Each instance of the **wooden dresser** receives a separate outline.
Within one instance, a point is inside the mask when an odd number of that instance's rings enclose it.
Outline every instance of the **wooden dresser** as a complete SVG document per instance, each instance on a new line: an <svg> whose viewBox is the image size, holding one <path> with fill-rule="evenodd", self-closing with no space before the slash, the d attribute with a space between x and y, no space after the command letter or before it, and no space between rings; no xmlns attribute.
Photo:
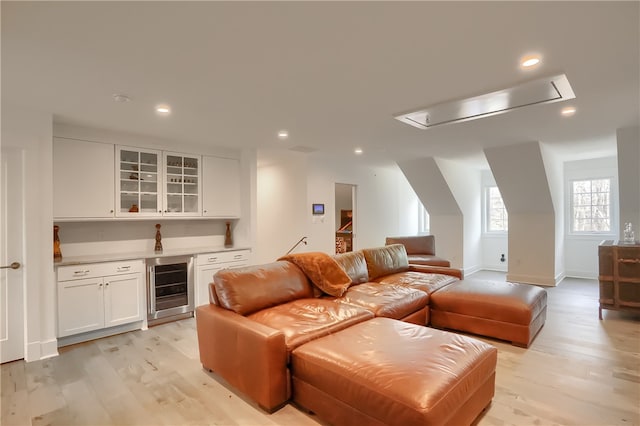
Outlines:
<svg viewBox="0 0 640 426"><path fill-rule="evenodd" d="M624 310L640 312L640 241L630 244L626 244L619 241L605 240L598 246L599 262L599 318L602 319L602 309L617 310Z"/></svg>

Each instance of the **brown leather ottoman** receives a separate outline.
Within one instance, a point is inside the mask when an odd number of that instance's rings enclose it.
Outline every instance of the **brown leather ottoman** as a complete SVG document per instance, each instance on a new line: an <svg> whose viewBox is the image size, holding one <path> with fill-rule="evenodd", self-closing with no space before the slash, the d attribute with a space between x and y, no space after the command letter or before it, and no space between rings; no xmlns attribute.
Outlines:
<svg viewBox="0 0 640 426"><path fill-rule="evenodd" d="M470 424L489 404L494 394L497 348L473 338L387 318L374 318L328 336L314 340L295 349L291 356L292 387L293 401L303 408L313 412L321 419L332 425L435 425L448 424L457 425Z"/></svg>
<svg viewBox="0 0 640 426"><path fill-rule="evenodd" d="M547 292L543 289L532 285L514 283L476 280L463 280L436 291L431 295L430 306L431 325L436 327L463 331L504 340L511 341L514 345L528 347L544 324L546 317Z"/></svg>

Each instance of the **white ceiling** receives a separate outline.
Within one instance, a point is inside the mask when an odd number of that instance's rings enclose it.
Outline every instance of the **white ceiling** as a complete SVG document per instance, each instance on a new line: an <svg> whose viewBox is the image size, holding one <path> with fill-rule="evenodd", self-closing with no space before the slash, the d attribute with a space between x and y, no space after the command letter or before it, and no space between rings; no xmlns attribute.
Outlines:
<svg viewBox="0 0 640 426"><path fill-rule="evenodd" d="M358 161L403 159L428 156L482 160L482 148L532 141L547 143L576 158L615 153L615 130L639 124L640 74L640 2L180 2L2 2L2 100L52 112L55 121L201 144L235 147L311 147L323 153L351 156L356 145L366 151ZM544 76L565 73L576 95L575 100L529 107L485 119L421 130L396 121L392 115L446 101L472 96ZM519 58L533 51L543 55L542 66L525 72L518 67ZM152 108L163 101L173 107L170 117L158 117ZM570 103L579 110L573 118L561 117L559 110ZM127 94L133 102L115 103L113 93ZM279 129L288 129L292 137L283 143L276 135Z"/></svg>

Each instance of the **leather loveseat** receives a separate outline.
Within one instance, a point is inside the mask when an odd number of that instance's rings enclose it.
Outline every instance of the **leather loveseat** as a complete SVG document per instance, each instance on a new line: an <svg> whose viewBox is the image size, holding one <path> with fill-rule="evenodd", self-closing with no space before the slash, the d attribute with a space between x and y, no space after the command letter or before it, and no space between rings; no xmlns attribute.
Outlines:
<svg viewBox="0 0 640 426"><path fill-rule="evenodd" d="M450 262L442 257L436 256L435 243L435 237L432 235L422 235L418 236L388 237L387 236L385 244L387 245L396 244L404 244L407 253L409 264L418 264L436 266L450 267Z"/></svg>

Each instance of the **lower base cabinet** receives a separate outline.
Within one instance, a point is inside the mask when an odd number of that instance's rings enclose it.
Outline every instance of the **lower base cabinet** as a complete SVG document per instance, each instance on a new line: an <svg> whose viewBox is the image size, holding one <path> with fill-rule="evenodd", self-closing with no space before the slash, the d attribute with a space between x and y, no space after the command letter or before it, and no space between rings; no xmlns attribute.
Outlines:
<svg viewBox="0 0 640 426"><path fill-rule="evenodd" d="M209 284L213 281L213 277L217 271L227 268L234 268L246 266L250 265L250 250L234 250L230 251L201 254L197 256L196 261L197 269L195 299L195 305L198 306L209 303Z"/></svg>
<svg viewBox="0 0 640 426"><path fill-rule="evenodd" d="M122 262L111 262L59 267L57 272L58 280L58 338L144 320L146 314L144 260Z"/></svg>

